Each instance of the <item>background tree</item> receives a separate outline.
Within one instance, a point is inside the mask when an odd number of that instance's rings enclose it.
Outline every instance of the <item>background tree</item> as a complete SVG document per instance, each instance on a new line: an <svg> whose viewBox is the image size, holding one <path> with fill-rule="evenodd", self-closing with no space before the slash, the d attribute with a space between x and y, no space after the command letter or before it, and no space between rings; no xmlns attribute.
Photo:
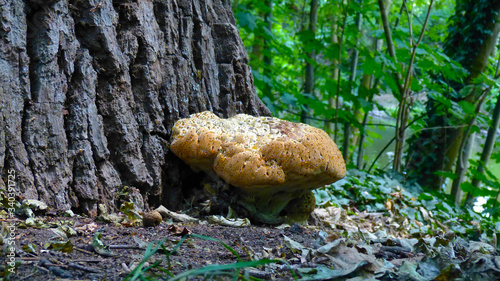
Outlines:
<svg viewBox="0 0 500 281"><path fill-rule="evenodd" d="M314 67L316 56L315 44L308 43L307 41L310 40L314 41L316 36L318 7L318 0L311 0L310 6L309 19L309 25L307 31L303 33L304 37L306 54L307 58L305 62L305 73L304 92L306 99L314 94L314 83L315 85ZM309 106L305 104L302 110L301 117L301 123L307 123L309 114L308 110Z"/></svg>
<svg viewBox="0 0 500 281"><path fill-rule="evenodd" d="M19 196L41 200L60 210L73 208L96 216L98 202L116 208L116 196L128 185L127 192L133 193L139 206L165 204L173 209L182 201L182 192L188 187L196 185L201 179L169 152L169 138L174 122L192 113L209 110L222 117L243 113L258 115L270 115L269 111L255 95L247 54L240 39L229 3L225 1L144 1L78 0L26 1L15 0L4 2L0 8L0 47L1 53L0 110L0 188L5 188L4 176L9 169L16 170Z"/></svg>
<svg viewBox="0 0 500 281"><path fill-rule="evenodd" d="M462 64L468 73L463 80L453 81L448 81L448 91L443 93L443 97L451 100L458 105L475 108L483 91L483 82L475 80L485 71L488 64L488 59L496 47L500 26L498 22L498 17L500 10L500 1L457 1L455 15L451 18L450 31L443 49L449 57ZM443 185L445 177L441 174L436 173L436 171L450 172L455 164L459 154L464 152L459 149L465 137L466 126L461 126L467 121L452 115L445 114L437 107L439 103L431 95L425 122L433 130L424 131L418 136L419 140L412 143L411 150L413 155L409 159L408 168L419 175L418 179L421 184L437 189ZM459 165L464 165L469 157L464 157L465 161L460 161Z"/></svg>
<svg viewBox="0 0 500 281"><path fill-rule="evenodd" d="M356 167L382 173L392 169L399 170L408 182L416 182L427 189L439 192L451 192L445 185L447 178L456 178L459 188L455 188L453 196L459 200L461 189L470 193L473 189L466 179L454 176L454 170L460 146L467 148L464 135L470 135L490 126L497 130L491 117L499 87L494 75L498 54L496 50L498 1L415 1L403 0L381 1L366 0L360 1L347 0L330 3L318 2L317 29L314 40L304 41L301 32L311 1L281 1L273 6L273 27L270 47L274 55L272 76L254 69L257 89L263 100L276 116L296 121L301 120L304 105L309 108L308 119L314 126L327 128L338 143L341 139L346 140L343 153L347 162L356 157ZM258 25L265 20L249 7L258 2L254 0L240 0L234 7L244 43L261 34L252 25ZM315 49L315 86L311 98L305 101L303 93L305 62L310 62L306 50ZM495 197L499 188L494 185L495 179L487 173L482 178L487 184L475 189L473 196ZM478 165L474 157L462 154L461 162L466 164L471 160L472 165L456 172L471 179ZM363 149L382 136L377 132L386 128L398 128L392 137L386 132L381 145L369 148L376 156L367 155ZM264 80L273 85L274 91L268 94L261 86ZM385 153L391 160L384 164L379 160ZM492 158L498 162L498 152L493 148ZM359 13L363 19L360 28L356 17ZM478 106L479 96L484 98L483 106ZM397 141L397 149L390 147ZM357 52L358 61L353 64ZM250 60L251 65L260 63ZM493 144L499 145L496 137Z"/></svg>

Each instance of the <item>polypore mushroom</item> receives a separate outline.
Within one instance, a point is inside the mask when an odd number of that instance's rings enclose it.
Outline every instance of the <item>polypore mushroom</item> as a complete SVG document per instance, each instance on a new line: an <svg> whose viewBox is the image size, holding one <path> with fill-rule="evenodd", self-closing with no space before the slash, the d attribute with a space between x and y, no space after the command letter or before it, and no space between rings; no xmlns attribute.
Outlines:
<svg viewBox="0 0 500 281"><path fill-rule="evenodd" d="M228 119L221 119L208 110L177 121L173 128L171 143L171 151L196 170L213 172L229 184L235 187L238 194L237 203L242 206L258 220L269 223L281 222L288 212L294 213L287 204L302 206L306 205L303 212L309 214L312 210L310 204L314 205L314 200L311 200L311 190L330 184L344 177L346 172L345 164L341 154L333 140L323 131L306 124L295 123L271 117L255 117L244 114L240 114Z"/></svg>

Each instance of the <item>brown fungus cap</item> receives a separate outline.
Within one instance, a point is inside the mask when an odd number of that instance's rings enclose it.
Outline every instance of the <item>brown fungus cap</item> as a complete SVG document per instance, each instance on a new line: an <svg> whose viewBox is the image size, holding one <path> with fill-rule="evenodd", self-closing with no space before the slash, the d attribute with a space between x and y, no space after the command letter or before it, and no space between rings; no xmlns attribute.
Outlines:
<svg viewBox="0 0 500 281"><path fill-rule="evenodd" d="M221 119L209 111L205 111L177 121L173 128L171 150L193 168L208 171L212 171L228 183L239 188L243 192L252 195L260 195L279 192L297 192L314 189L334 182L344 177L346 173L346 168L342 156L335 143L324 131L305 124L295 123L271 117L255 117L243 114L226 119Z"/></svg>

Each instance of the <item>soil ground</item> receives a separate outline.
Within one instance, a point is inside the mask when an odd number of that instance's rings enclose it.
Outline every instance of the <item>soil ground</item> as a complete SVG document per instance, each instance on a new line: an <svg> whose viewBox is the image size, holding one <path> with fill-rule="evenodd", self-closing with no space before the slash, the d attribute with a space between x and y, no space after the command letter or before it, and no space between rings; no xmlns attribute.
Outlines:
<svg viewBox="0 0 500 281"><path fill-rule="evenodd" d="M73 223L73 228L81 229L91 225L89 230L85 231L80 230L77 236L70 238L75 248L71 253L63 253L59 251L45 250L43 244L53 236L51 229L27 228L18 230L17 249L32 243L36 245L37 253L28 253L22 250L16 251L21 264L11 280L123 280L134 266L143 259L145 250L138 247L137 238L145 242L156 241L168 237L166 242L167 248L171 248L182 238L172 232L172 225L164 222L155 227L130 227L116 226L109 223L95 222L91 219L69 219ZM189 232L219 239L237 251L242 260L249 260L252 253L282 248L284 235L306 246L312 247L317 238L314 231L298 226L282 229L255 226L243 227L229 227L206 224L174 224L180 229L186 228ZM176 274L190 269L197 268L211 264L229 264L237 261L237 257L217 242L193 238L184 243L176 253L171 256L172 273ZM110 251L116 256L105 256L95 253L91 245L95 230L102 234L101 242L110 247ZM263 272L256 274L265 279L270 280L276 278L292 279L289 271L284 269L280 274L272 276ZM150 263L163 258L164 254L160 251L151 259ZM68 221L68 218L45 218L49 221ZM291 251L283 251L282 255L292 257ZM167 267L166 261L161 266Z"/></svg>
<svg viewBox="0 0 500 281"><path fill-rule="evenodd" d="M351 281L374 280L500 280L500 257L496 249L487 243L476 241L466 241L452 232L437 234L433 237L402 237L394 231L394 222L382 213L361 213L349 216L344 209L331 209L329 226L314 217L320 209L316 209L308 226L292 225L283 227L257 226L231 227L210 224L202 221L198 223L174 223L166 220L154 227L140 227L101 222L95 219L46 216L38 219L44 222L35 227L22 227L24 221L19 220L15 238L16 260L19 265L15 274L10 276L11 280L123 280L143 260L150 242L165 239L164 246L166 252L171 253L168 260L162 249L150 257L146 266L159 262L159 266L149 271L150 280L167 280L166 275L159 268L168 269L172 275L211 265L230 265L238 262L237 254L242 261L253 261L263 259L276 259L282 262L240 270L241 275L267 280L342 280ZM45 247L46 242L53 239L57 225L68 225L77 232L70 238L73 249L68 253ZM177 250L173 251L183 235L188 233L216 238L226 244L193 236L188 237ZM101 233L100 241L108 248L103 252L97 254L94 241L95 233ZM192 277L186 280L233 280L230 278Z"/></svg>

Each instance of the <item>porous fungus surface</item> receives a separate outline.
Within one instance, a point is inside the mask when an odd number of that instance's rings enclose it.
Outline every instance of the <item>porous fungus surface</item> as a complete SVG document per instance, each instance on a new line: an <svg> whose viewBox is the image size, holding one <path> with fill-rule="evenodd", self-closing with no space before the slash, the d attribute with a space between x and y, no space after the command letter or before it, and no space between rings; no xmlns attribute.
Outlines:
<svg viewBox="0 0 500 281"><path fill-rule="evenodd" d="M258 196L265 194L283 192L299 192L305 190L311 190L334 182L344 177L346 172L345 164L341 154L333 140L323 131L305 124L295 123L271 117L258 117L242 114L226 119L221 119L209 111L205 111L177 121L173 128L171 150L193 168L208 171L212 171L228 183L238 188L246 194Z"/></svg>

